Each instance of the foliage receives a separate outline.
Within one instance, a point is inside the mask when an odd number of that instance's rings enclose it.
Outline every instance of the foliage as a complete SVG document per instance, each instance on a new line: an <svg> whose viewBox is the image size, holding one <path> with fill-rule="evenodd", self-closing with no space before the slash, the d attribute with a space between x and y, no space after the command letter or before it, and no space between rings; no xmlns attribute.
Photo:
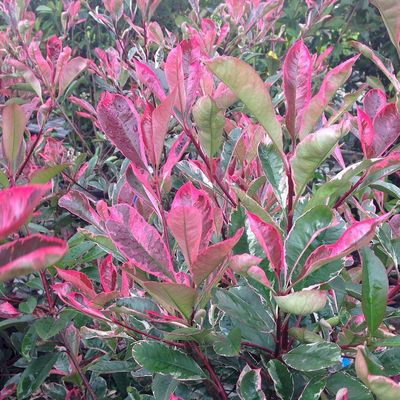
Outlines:
<svg viewBox="0 0 400 400"><path fill-rule="evenodd" d="M70 1L42 4L10 0L0 2L4 28L0 33L2 67L0 93L4 100L2 108L0 188L0 337L2 366L0 399L246 399L369 399L388 400L400 398L399 282L400 233L398 173L400 169L400 83L392 64L368 45L375 43L356 31L362 8L393 44L386 54L398 66L400 6L397 1L356 2L347 18L348 1L233 1L200 7L197 0L184 5L191 8L183 18L162 18L171 2L106 0L101 3ZM346 18L345 28L338 30L337 23ZM182 21L180 32L172 23Z"/></svg>

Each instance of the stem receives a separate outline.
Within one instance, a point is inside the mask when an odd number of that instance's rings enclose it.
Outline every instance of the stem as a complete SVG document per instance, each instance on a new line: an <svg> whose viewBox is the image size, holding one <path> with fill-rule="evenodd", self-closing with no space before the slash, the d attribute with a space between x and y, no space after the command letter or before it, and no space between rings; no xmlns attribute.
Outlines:
<svg viewBox="0 0 400 400"><path fill-rule="evenodd" d="M267 353L272 356L275 356L274 351L270 350L270 349L260 345L245 341L243 341L242 340L241 345L257 349L261 350Z"/></svg>
<svg viewBox="0 0 400 400"><path fill-rule="evenodd" d="M222 400L228 400L228 396L219 378L215 372L210 362L207 357L203 354L200 348L197 344L193 343L193 347L192 347L203 363L206 369L209 373L213 383L219 395Z"/></svg>
<svg viewBox="0 0 400 400"><path fill-rule="evenodd" d="M275 357L279 357L281 350L281 342L282 328L282 324L280 312L279 307L277 311L276 326L276 335L275 339L276 343L275 350L275 354L274 352Z"/></svg>
<svg viewBox="0 0 400 400"><path fill-rule="evenodd" d="M45 271L40 271L40 275L42 283L43 286L45 291L49 307L49 310L51 314L54 314L54 297L53 297L51 292L50 291Z"/></svg>
<svg viewBox="0 0 400 400"><path fill-rule="evenodd" d="M363 182L367 175L367 173L365 172L356 183L352 185L350 189L336 202L333 208L336 209L338 209L346 200L361 184Z"/></svg>

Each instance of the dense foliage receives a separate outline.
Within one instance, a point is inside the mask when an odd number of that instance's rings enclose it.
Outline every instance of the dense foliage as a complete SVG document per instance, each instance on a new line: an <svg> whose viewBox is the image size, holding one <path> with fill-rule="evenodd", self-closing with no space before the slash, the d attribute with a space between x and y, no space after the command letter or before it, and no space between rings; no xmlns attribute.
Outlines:
<svg viewBox="0 0 400 400"><path fill-rule="evenodd" d="M400 3L396 0L350 1L241 0L176 2L155 0L125 1L121 0L44 2L24 0L0 0L1 95L0 216L0 399L169 399L394 400L400 398L399 270L400 242L399 190L400 84L398 71L400 52Z"/></svg>

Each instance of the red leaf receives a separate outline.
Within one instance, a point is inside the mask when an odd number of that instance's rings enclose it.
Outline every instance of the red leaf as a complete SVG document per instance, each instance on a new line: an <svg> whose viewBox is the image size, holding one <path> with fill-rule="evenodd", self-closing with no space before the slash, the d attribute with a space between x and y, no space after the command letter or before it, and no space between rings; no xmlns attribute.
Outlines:
<svg viewBox="0 0 400 400"><path fill-rule="evenodd" d="M105 258L100 267L99 273L100 277L101 283L105 292L110 292L116 290L118 285L118 277L117 270L115 266L112 261L112 255L110 254Z"/></svg>
<svg viewBox="0 0 400 400"><path fill-rule="evenodd" d="M186 106L186 94L184 82L184 74L182 64L182 49L180 43L175 48L170 51L167 57L165 64L165 72L166 78L169 88L171 92L175 90L177 91L176 103L175 103L180 112L183 114L185 110Z"/></svg>
<svg viewBox="0 0 400 400"><path fill-rule="evenodd" d="M311 97L311 84L312 62L311 56L309 50L301 39L293 45L289 50L286 56L283 67L283 85L286 101L286 126L293 139L298 134L301 113Z"/></svg>
<svg viewBox="0 0 400 400"><path fill-rule="evenodd" d="M89 61L81 57L76 57L65 64L62 69L59 75L58 79L59 87L59 91L58 95L61 96L67 88L77 76L87 68Z"/></svg>
<svg viewBox="0 0 400 400"><path fill-rule="evenodd" d="M258 265L262 260L262 258L257 257L250 254L244 253L242 254L238 254L231 257L230 262L230 267L237 273L245 273L250 267Z"/></svg>
<svg viewBox="0 0 400 400"><path fill-rule="evenodd" d="M106 223L106 227L111 239L124 256L139 269L156 276L164 280L169 281L173 280L174 275L174 271L171 259L168 253L166 246L157 230L146 222L136 209L125 204L121 204L110 208L110 218Z"/></svg>
<svg viewBox="0 0 400 400"><path fill-rule="evenodd" d="M9 280L17 276L26 274L49 266L61 259L68 250L68 246L65 241L55 238L47 237L40 234L36 234L28 237L10 242L0 246L0 281L4 281Z"/></svg>
<svg viewBox="0 0 400 400"><path fill-rule="evenodd" d="M81 272L73 270L65 270L58 268L56 268L59 276L65 281L73 285L77 289L83 293L90 298L94 297L96 294L92 283L88 276Z"/></svg>
<svg viewBox="0 0 400 400"><path fill-rule="evenodd" d="M386 94L380 89L376 88L368 91L363 99L364 111L373 119L381 108L386 105L387 101Z"/></svg>
<svg viewBox="0 0 400 400"><path fill-rule="evenodd" d="M357 121L358 125L359 137L364 155L367 159L375 157L374 156L373 142L374 142L375 133L371 117L360 108L357 108Z"/></svg>
<svg viewBox="0 0 400 400"><path fill-rule="evenodd" d="M385 221L389 217L389 213L383 216L364 220L355 223L349 227L335 243L320 246L313 251L306 260L304 267L297 280L298 281L307 276L322 266L332 261L342 258L363 247L368 245L375 235L375 231L378 225Z"/></svg>
<svg viewBox="0 0 400 400"><path fill-rule="evenodd" d="M142 144L140 138L138 126L139 120L139 116L132 103L122 95L105 92L103 95L97 108L97 114L99 123L101 128L107 137L122 153L126 157L130 160L137 166L143 169L147 169L144 163L145 158Z"/></svg>
<svg viewBox="0 0 400 400"><path fill-rule="evenodd" d="M208 276L220 266L232 250L243 234L244 228L240 228L234 236L226 240L210 246L200 253L193 265L192 269L193 279L196 285L200 285Z"/></svg>
<svg viewBox="0 0 400 400"><path fill-rule="evenodd" d="M6 301L1 301L0 304L0 318L6 318L4 319L11 318L15 318L20 316L21 314L12 304Z"/></svg>
<svg viewBox="0 0 400 400"><path fill-rule="evenodd" d="M152 69L146 65L137 60L134 61L134 62L138 79L150 89L160 100L164 100L166 96L163 88L159 79Z"/></svg>
<svg viewBox="0 0 400 400"><path fill-rule="evenodd" d="M163 167L162 171L163 181L169 178L172 169L175 165L182 157L188 146L189 146L190 140L187 135L183 132L184 133L180 134L173 144L171 148L166 161Z"/></svg>
<svg viewBox="0 0 400 400"><path fill-rule="evenodd" d="M202 232L202 216L199 210L194 207L182 206L174 206L168 214L168 226L181 249L184 255L186 262L190 268L197 257L199 249Z"/></svg>
<svg viewBox="0 0 400 400"><path fill-rule="evenodd" d="M99 311L94 308L89 300L85 296L80 293L73 292L66 295L63 300L68 304L75 308L79 311L87 315L90 315L96 318L102 319L102 320L106 319L104 315Z"/></svg>
<svg viewBox="0 0 400 400"><path fill-rule="evenodd" d="M251 229L255 235L258 241L261 245L279 281L280 280L281 271L286 275L286 268L283 243L281 235L276 227L267 223L256 215L248 212L248 216Z"/></svg>
<svg viewBox="0 0 400 400"><path fill-rule="evenodd" d="M0 240L12 233L18 230L21 226L25 224L36 207L40 202L45 193L49 190L50 186L48 185L33 184L33 185L20 186L4 189L0 191L0 202L1 206L0 211Z"/></svg>
<svg viewBox="0 0 400 400"><path fill-rule="evenodd" d="M46 47L47 54L47 58L50 60L54 67L56 66L59 57L62 50L62 44L60 40L57 36L53 35L48 41Z"/></svg>

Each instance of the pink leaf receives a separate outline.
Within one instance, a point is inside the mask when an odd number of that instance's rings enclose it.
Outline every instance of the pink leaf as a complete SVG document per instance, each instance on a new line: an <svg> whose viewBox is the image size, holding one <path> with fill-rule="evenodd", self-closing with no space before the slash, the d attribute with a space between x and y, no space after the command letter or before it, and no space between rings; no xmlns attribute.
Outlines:
<svg viewBox="0 0 400 400"><path fill-rule="evenodd" d="M146 222L136 209L125 204L121 204L110 208L110 218L106 223L106 227L111 239L124 256L132 263L140 269L146 272L168 281L173 280L174 275L174 271L171 259L168 253L166 246L157 230Z"/></svg>
<svg viewBox="0 0 400 400"><path fill-rule="evenodd" d="M286 268L283 243L281 235L276 227L267 223L256 215L248 212L250 227L263 249L279 281L282 271L286 276Z"/></svg>
<svg viewBox="0 0 400 400"><path fill-rule="evenodd" d="M359 56L356 56L351 58L329 71L325 77L318 92L308 103L304 110L302 116L300 132L300 138L302 139L314 129L323 114L325 107L327 106L337 90L343 85L350 76L352 71L352 68Z"/></svg>
<svg viewBox="0 0 400 400"><path fill-rule="evenodd" d="M272 285L265 273L260 267L256 266L253 266L249 268L247 272L248 276L257 281L261 283L265 286L271 289L272 289Z"/></svg>
<svg viewBox="0 0 400 400"><path fill-rule="evenodd" d="M371 117L360 108L357 108L357 121L358 125L359 137L364 155L365 157L369 159L374 157L374 152L373 145L375 133Z"/></svg>
<svg viewBox="0 0 400 400"><path fill-rule="evenodd" d="M106 319L102 313L95 308L93 306L89 300L85 296L80 293L73 292L66 295L62 300L84 314L92 316L103 320Z"/></svg>
<svg viewBox="0 0 400 400"><path fill-rule="evenodd" d="M237 273L245 273L250 267L255 266L261 262L262 258L254 256L250 254L245 253L243 254L238 254L231 257L230 262L230 267Z"/></svg>
<svg viewBox="0 0 400 400"><path fill-rule="evenodd" d="M374 88L376 89L369 90L364 97L363 101L364 111L373 119L381 108L386 105L387 101L386 94L380 89Z"/></svg>
<svg viewBox="0 0 400 400"><path fill-rule="evenodd" d="M116 290L118 285L118 277L117 270L115 266L112 261L112 256L110 253L104 260L100 266L99 272L101 283L105 292L110 292Z"/></svg>
<svg viewBox="0 0 400 400"><path fill-rule="evenodd" d="M59 86L59 90L58 95L61 96L65 90L78 75L87 68L88 64L88 60L81 57L76 57L65 64L62 69L60 73L58 82Z"/></svg>
<svg viewBox="0 0 400 400"><path fill-rule="evenodd" d="M103 230L104 223L98 214L93 208L90 203L88 198L82 193L78 191L74 190L70 190L67 194L61 197L58 202L59 206L64 208L85 221L96 226L98 229Z"/></svg>
<svg viewBox="0 0 400 400"><path fill-rule="evenodd" d="M346 388L342 388L337 392L335 400L349 400L348 391L348 389Z"/></svg>
<svg viewBox="0 0 400 400"><path fill-rule="evenodd" d="M193 279L196 285L200 285L202 281L206 279L209 275L219 267L227 257L234 247L239 240L243 233L244 228L240 228L233 237L213 245L205 249L197 258L192 267Z"/></svg>
<svg viewBox="0 0 400 400"><path fill-rule="evenodd" d="M83 293L90 298L94 297L96 294L92 283L88 276L81 272L74 270L65 270L58 268L56 268L59 276L65 281L69 283L79 290Z"/></svg>
<svg viewBox="0 0 400 400"><path fill-rule="evenodd" d="M49 185L34 184L32 185L20 186L4 189L0 191L0 202L1 206L0 211L0 240L19 229L23 225L27 222L32 213L50 187Z"/></svg>
<svg viewBox="0 0 400 400"><path fill-rule="evenodd" d="M194 185L190 182L188 182L180 187L175 196L171 209L181 206L186 207L193 207L199 211L201 215L202 221L201 225L202 229L201 231L200 250L204 249L208 244L210 240L214 229L213 218L213 214L210 200L208 194L202 190L196 189Z"/></svg>
<svg viewBox="0 0 400 400"><path fill-rule="evenodd" d="M48 41L46 46L47 56L47 57L53 65L55 67L62 50L62 45L61 41L57 36L53 35Z"/></svg>
<svg viewBox="0 0 400 400"><path fill-rule="evenodd" d="M146 108L141 121L141 128L143 137L143 141L152 164L157 168L159 167L160 161L165 139L172 113L172 109L175 101L175 92L172 92L159 106L154 109L149 103Z"/></svg>
<svg viewBox="0 0 400 400"><path fill-rule="evenodd" d="M134 62L138 79L144 84L157 96L159 100L164 100L166 96L163 88L159 79L152 69L145 64L137 60L134 61Z"/></svg>
<svg viewBox="0 0 400 400"><path fill-rule="evenodd" d="M172 170L175 165L182 157L188 146L189 146L190 140L187 135L183 132L184 133L180 134L173 144L171 148L166 161L164 165L162 170L163 180L168 179Z"/></svg>
<svg viewBox="0 0 400 400"><path fill-rule="evenodd" d="M311 97L311 84L312 62L311 56L307 47L301 39L293 45L289 50L286 56L283 67L283 85L286 101L286 126L293 139L298 134L301 113Z"/></svg>
<svg viewBox="0 0 400 400"><path fill-rule="evenodd" d="M126 157L130 160L137 166L142 169L146 169L144 162L145 158L142 144L140 138L138 126L139 120L139 116L133 105L128 99L121 95L107 92L103 94L97 109L98 120L101 128L107 137L122 153Z"/></svg>
<svg viewBox="0 0 400 400"><path fill-rule="evenodd" d="M63 257L69 248L65 241L55 238L47 237L40 234L35 234L22 239L19 239L0 246L0 281L6 281L18 276L42 269L53 264Z"/></svg>
<svg viewBox="0 0 400 400"><path fill-rule="evenodd" d="M376 228L390 216L386 213L384 216L364 220L355 223L347 229L335 243L320 246L310 254L305 263L304 267L297 280L299 281L313 272L322 266L332 261L342 258L363 247L368 245L375 235Z"/></svg>
<svg viewBox="0 0 400 400"><path fill-rule="evenodd" d="M180 112L183 114L185 110L186 106L186 94L184 82L185 77L184 76L183 68L182 64L183 60L182 49L180 43L175 48L170 51L167 57L165 64L165 73L168 85L171 92L175 90L177 92L176 103L175 103Z"/></svg>
<svg viewBox="0 0 400 400"><path fill-rule="evenodd" d="M21 314L12 304L6 301L1 301L0 304L0 318L6 318L4 319L11 318L15 318L20 316Z"/></svg>
<svg viewBox="0 0 400 400"><path fill-rule="evenodd" d="M183 206L178 206L172 208L168 215L168 226L181 249L184 255L186 262L190 268L197 257L199 249L202 232L202 216L199 210L193 207Z"/></svg>

